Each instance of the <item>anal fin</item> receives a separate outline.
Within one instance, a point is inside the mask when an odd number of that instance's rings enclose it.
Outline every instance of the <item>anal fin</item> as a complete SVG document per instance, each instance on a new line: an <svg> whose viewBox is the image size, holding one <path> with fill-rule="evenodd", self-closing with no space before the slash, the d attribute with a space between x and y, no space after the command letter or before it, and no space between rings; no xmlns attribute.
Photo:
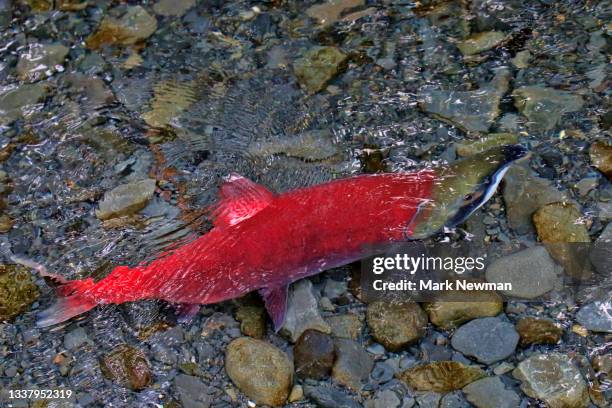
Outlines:
<svg viewBox="0 0 612 408"><path fill-rule="evenodd" d="M275 332L278 332L284 323L287 306L288 284L283 286L274 288L265 288L258 290L264 301L266 309L273 322Z"/></svg>

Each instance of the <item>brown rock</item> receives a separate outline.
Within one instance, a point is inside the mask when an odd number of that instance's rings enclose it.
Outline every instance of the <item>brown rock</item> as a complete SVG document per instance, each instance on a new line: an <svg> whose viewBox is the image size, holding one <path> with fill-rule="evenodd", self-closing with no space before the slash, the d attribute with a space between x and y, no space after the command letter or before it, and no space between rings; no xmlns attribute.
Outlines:
<svg viewBox="0 0 612 408"><path fill-rule="evenodd" d="M333 79L345 66L348 57L337 48L328 46L317 46L308 50L305 55L294 63L294 72L300 83L308 92L315 93L323 89L331 79Z"/></svg>
<svg viewBox="0 0 612 408"><path fill-rule="evenodd" d="M612 354L605 354L594 357L591 363L594 370L598 373L603 373L610 378L612 378Z"/></svg>
<svg viewBox="0 0 612 408"><path fill-rule="evenodd" d="M293 350L295 370L297 376L304 378L321 379L327 377L330 373L334 362L335 356L334 344L332 338L327 334L314 330L310 329L303 332L296 343Z"/></svg>
<svg viewBox="0 0 612 408"><path fill-rule="evenodd" d="M362 332L363 326L363 322L362 317L355 314L348 313L348 314L327 317L326 320L331 328L333 337L357 340Z"/></svg>
<svg viewBox="0 0 612 408"><path fill-rule="evenodd" d="M146 388L152 382L152 374L147 360L143 352L126 344L121 344L113 349L110 353L102 358L100 362L100 367L104 376L124 386L136 391Z"/></svg>
<svg viewBox="0 0 612 408"><path fill-rule="evenodd" d="M316 19L318 23L324 26L332 25L339 20L344 11L366 4L364 0L331 0L325 2L313 5L306 10L306 14L310 17Z"/></svg>
<svg viewBox="0 0 612 408"><path fill-rule="evenodd" d="M156 18L151 16L143 7L139 6L129 6L124 14L119 18L107 16L103 19L95 33L86 40L86 45L92 49L96 49L106 44L115 45L132 45L146 39L154 33L157 29L157 22Z"/></svg>
<svg viewBox="0 0 612 408"><path fill-rule="evenodd" d="M563 330L551 321L544 319L539 319L531 317L527 317L522 319L517 323L516 328L520 336L520 344L524 346L532 344L556 344L560 339L563 333Z"/></svg>
<svg viewBox="0 0 612 408"><path fill-rule="evenodd" d="M236 313L236 318L240 323L240 330L245 335L256 338L261 338L264 336L266 327L265 313L265 309L258 305L240 305Z"/></svg>
<svg viewBox="0 0 612 408"><path fill-rule="evenodd" d="M440 361L417 366L409 369L399 374L398 378L417 391L429 391L445 393L458 390L471 383L481 378L485 377L485 373L479 368L474 366L468 366L458 362L452 361Z"/></svg>
<svg viewBox="0 0 612 408"><path fill-rule="evenodd" d="M612 146L603 142L596 142L591 145L589 152L590 158L593 165L610 179L612 178Z"/></svg>
<svg viewBox="0 0 612 408"><path fill-rule="evenodd" d="M429 320L438 327L444 329L452 329L463 323L477 318L486 317L492 317L498 315L503 310L503 300L497 293L481 291L479 292L469 292L455 291L455 293L445 292L440 294L435 302L426 303L424 307L429 316ZM471 300L460 302L447 300L458 296Z"/></svg>
<svg viewBox="0 0 612 408"><path fill-rule="evenodd" d="M374 365L372 358L366 350L357 342L346 339L337 339L335 342L336 360L332 369L332 376L336 381L354 391L359 392L362 387L364 382L368 377Z"/></svg>
<svg viewBox="0 0 612 408"><path fill-rule="evenodd" d="M31 274L25 268L15 265L0 265L0 322L11 320L18 315L29 309L30 305L39 297L39 291L37 285L35 284Z"/></svg>
<svg viewBox="0 0 612 408"><path fill-rule="evenodd" d="M393 302L377 301L368 305L367 314L367 321L375 340L383 345L390 351L398 351L407 346L415 342L424 335L428 322L427 315L416 302Z"/></svg>

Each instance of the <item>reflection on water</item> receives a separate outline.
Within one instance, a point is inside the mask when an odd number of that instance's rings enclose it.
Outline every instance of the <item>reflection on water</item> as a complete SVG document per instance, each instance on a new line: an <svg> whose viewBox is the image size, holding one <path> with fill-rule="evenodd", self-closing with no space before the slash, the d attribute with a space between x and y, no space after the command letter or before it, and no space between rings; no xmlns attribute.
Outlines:
<svg viewBox="0 0 612 408"><path fill-rule="evenodd" d="M231 2L182 0L129 3L31 0L0 1L0 242L5 265L12 253L39 263L66 279L103 278L117 265L137 265L205 234L212 226L209 207L216 201L223 178L234 171L278 193L363 173L411 171L438 166L501 144L521 142L533 154L509 170L498 193L463 224L439 239L453 242L467 239L475 245L506 244L530 249L538 240L549 246L561 242L603 242L610 239L610 116L608 112L610 11L605 2L577 1L367 1L356 0ZM173 308L163 302L147 301L97 308L79 318L50 329L35 328L36 313L48 307L56 297L48 281L10 266L0 277L0 307L0 363L0 383L7 388L70 388L80 406L244 406L261 384L246 384L225 374L223 357L231 340L251 331L262 306L257 298L206 306L188 323L178 323ZM488 375L500 375L511 399L586 406L588 400L601 407L610 399L610 293L604 286L584 292L578 303L554 293L546 303L510 302L494 310L515 326L526 317L546 318L564 330L558 344L518 345L503 362L482 366ZM347 266L312 278L313 288L291 292L303 309L299 323L277 336L266 324L264 340L287 352L302 328L317 328L339 338L349 332L357 344L340 342L337 361L364 354L394 373L404 372L417 363L475 358L452 342L453 332L443 320L446 310L428 311L429 325L418 340L393 353L375 330L411 320L395 312L376 314L383 322L364 322L367 306L360 302ZM412 392L400 379L377 380L348 363L320 382L296 381L294 406L309 406L331 400L389 406L425 405L427 396ZM579 373L568 393L547 394L547 379L534 378L542 364L549 372ZM605 249L590 257L596 272L609 285L609 267ZM444 404L455 398L478 405L475 391L438 395ZM526 360L533 352L548 353L554 349L571 358L571 363L559 358ZM119 355L118 371L102 373L105 357ZM147 362L137 365L124 344L137 349ZM467 313L470 319L487 315L459 308L448 315ZM499 392L498 385L483 384L485 395ZM285 398L290 390L274 389L266 391ZM273 401L276 396L260 396L258 402ZM565 266L563 254L551 254ZM100 217L101 206L113 209ZM592 386L585 395L580 384Z"/></svg>

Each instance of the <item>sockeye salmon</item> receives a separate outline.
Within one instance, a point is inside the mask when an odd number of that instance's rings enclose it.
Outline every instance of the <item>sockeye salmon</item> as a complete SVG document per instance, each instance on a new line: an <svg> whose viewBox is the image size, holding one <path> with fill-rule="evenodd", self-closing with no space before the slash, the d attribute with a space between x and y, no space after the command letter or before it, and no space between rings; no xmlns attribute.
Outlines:
<svg viewBox="0 0 612 408"><path fill-rule="evenodd" d="M239 297L251 291L260 291L276 331L282 326L285 314L288 285L295 281L368 256L371 249L400 241L425 238L462 222L492 196L509 165L527 153L520 145L509 145L493 149L439 168L432 168L410 173L359 175L281 194L276 194L249 180L234 174L220 187L220 198L213 212L213 228L206 234L146 264L133 267L118 266L97 283L91 278L69 281L48 273L60 282L57 302L39 315L38 326L53 325L85 312L100 304L116 304L144 299L160 299L174 304L193 305L211 304Z"/></svg>

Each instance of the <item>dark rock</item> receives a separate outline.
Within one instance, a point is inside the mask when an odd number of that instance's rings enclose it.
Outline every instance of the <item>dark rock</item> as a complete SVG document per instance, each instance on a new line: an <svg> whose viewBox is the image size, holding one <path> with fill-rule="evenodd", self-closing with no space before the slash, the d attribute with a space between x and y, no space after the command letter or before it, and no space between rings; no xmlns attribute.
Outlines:
<svg viewBox="0 0 612 408"><path fill-rule="evenodd" d="M424 335L428 322L427 314L423 310L417 303L411 302L395 302L377 301L368 305L367 314L367 321L372 333L373 338L378 342L382 344L390 351L398 351L407 346L415 342Z"/></svg>
<svg viewBox="0 0 612 408"><path fill-rule="evenodd" d="M304 394L316 403L319 407L326 408L361 408L360 404L343 392L337 389L326 386L307 386L304 387Z"/></svg>
<svg viewBox="0 0 612 408"><path fill-rule="evenodd" d="M563 333L562 329L549 320L530 317L526 317L517 322L516 329L520 336L520 344L524 346L532 344L556 344L560 339Z"/></svg>
<svg viewBox="0 0 612 408"><path fill-rule="evenodd" d="M100 360L100 368L105 377L124 386L136 391L146 388L152 381L152 373L145 355L142 351L125 344L121 344L114 349Z"/></svg>
<svg viewBox="0 0 612 408"><path fill-rule="evenodd" d="M331 337L324 333L310 329L303 332L296 343L293 350L295 371L297 376L304 378L321 379L329 375L333 365L335 357L334 343Z"/></svg>
<svg viewBox="0 0 612 408"><path fill-rule="evenodd" d="M6 321L11 320L18 315L29 309L32 304L39 296L39 291L30 272L21 266L13 265L0 265L0 321Z"/></svg>
<svg viewBox="0 0 612 408"><path fill-rule="evenodd" d="M363 348L360 344L354 341L346 339L337 339L335 342L336 353L337 357L332 369L332 377L338 382L355 391L361 390L363 383L369 376L374 364L371 357Z"/></svg>

